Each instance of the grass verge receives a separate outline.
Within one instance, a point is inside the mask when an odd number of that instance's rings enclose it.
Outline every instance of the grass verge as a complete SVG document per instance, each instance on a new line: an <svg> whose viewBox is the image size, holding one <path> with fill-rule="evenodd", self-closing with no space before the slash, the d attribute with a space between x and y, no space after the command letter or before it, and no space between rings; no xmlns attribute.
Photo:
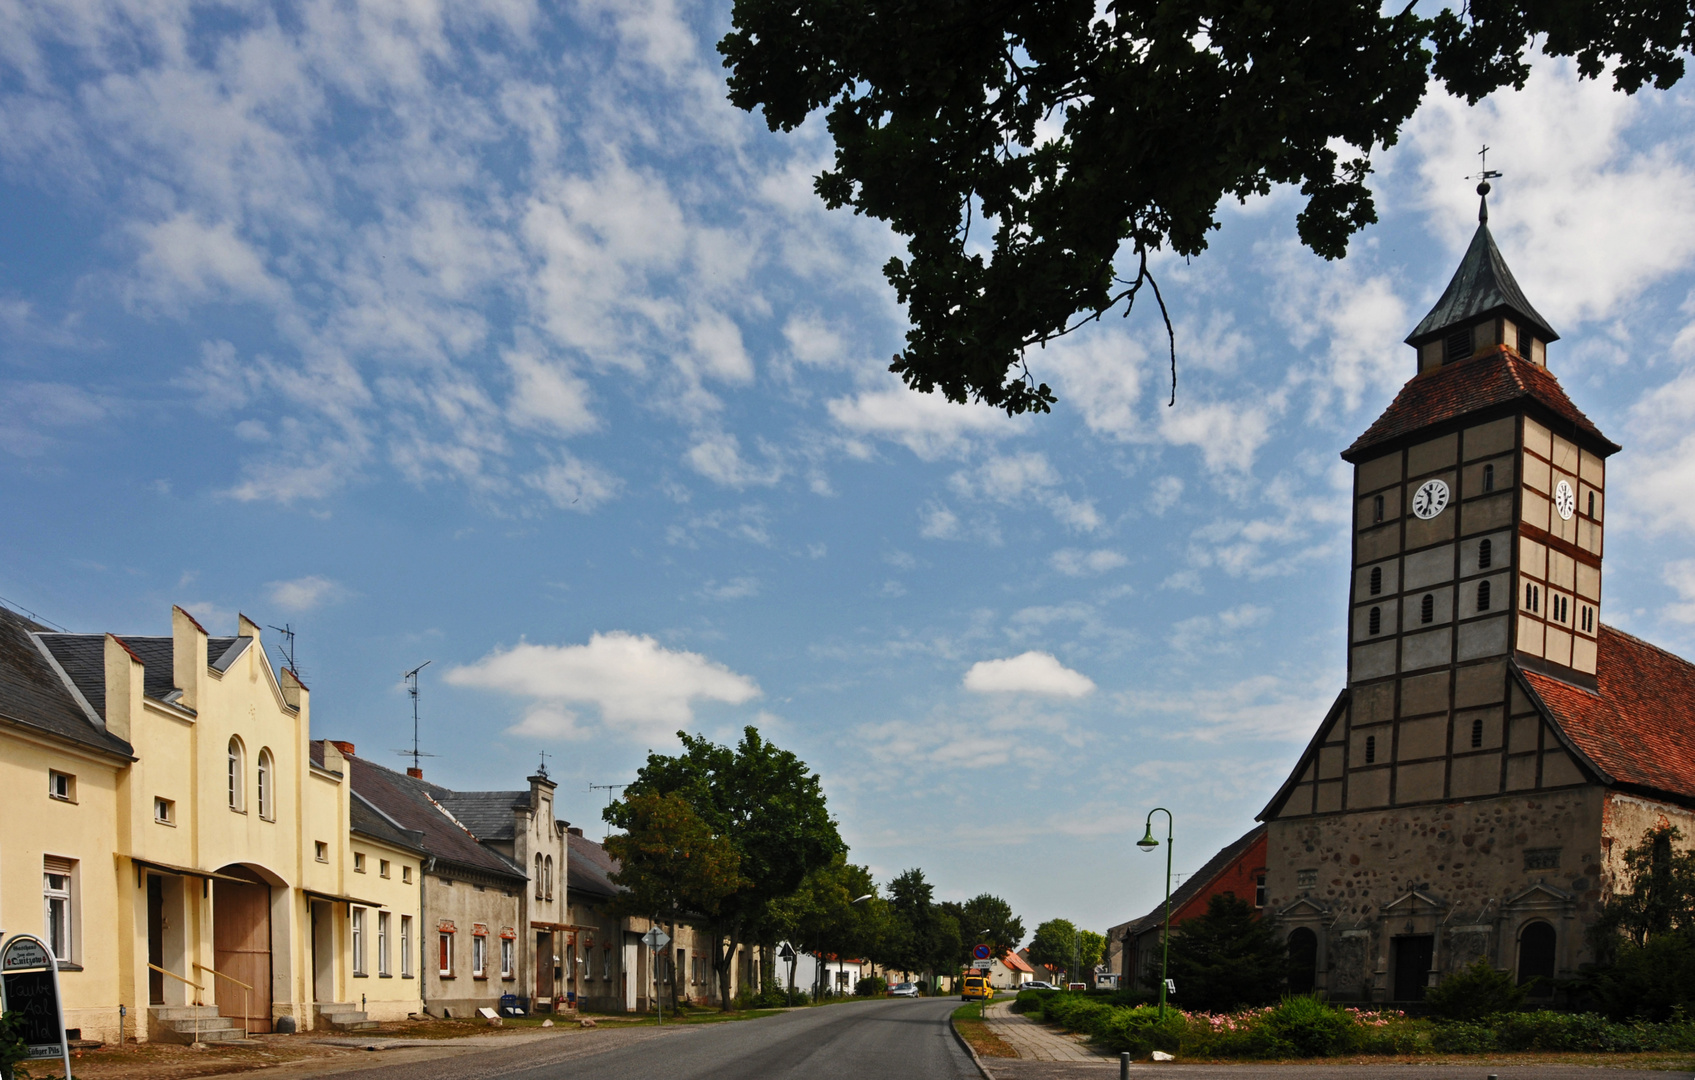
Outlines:
<svg viewBox="0 0 1695 1080"><path fill-rule="evenodd" d="M953 1011L952 1020L955 1029L979 1057L1013 1058L1017 1057L1016 1051L989 1028L983 1017L984 1002L975 1002L962 1005Z"/></svg>

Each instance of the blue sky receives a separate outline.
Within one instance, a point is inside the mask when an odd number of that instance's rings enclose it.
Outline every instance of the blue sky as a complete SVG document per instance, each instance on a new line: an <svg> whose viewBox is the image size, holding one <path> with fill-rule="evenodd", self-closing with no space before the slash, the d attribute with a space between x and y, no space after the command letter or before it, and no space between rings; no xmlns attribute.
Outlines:
<svg viewBox="0 0 1695 1080"><path fill-rule="evenodd" d="M1162 329L1147 311L1107 321L1029 359L1062 400L1052 416L1019 420L909 394L885 372L905 325L878 268L899 245L876 223L822 210L809 184L830 153L819 124L782 137L726 104L714 49L728 5L620 2L194 4L160 0L35 4L0 1L0 596L75 630L165 634L172 602L227 634L237 613L295 627L316 730L398 766L411 722L400 673L424 660L423 735L431 778L468 788L516 785L545 749L572 821L598 828L599 784L623 781L680 726L729 741L748 722L818 767L855 856L883 878L922 865L947 898L993 890L1034 923L1061 914L1101 930L1157 902L1160 861L1132 848L1148 807L1174 809L1183 871L1250 826L1343 682L1347 473L1337 456L1414 371L1404 336L1441 291L1475 225L1476 146L1501 170L1491 224L1526 293L1563 336L1548 357L1573 398L1616 440L1604 618L1670 648L1695 653L1695 100L1687 89L1628 99L1543 62L1526 88L1469 108L1436 94L1376 165L1382 219L1335 265L1298 247L1291 192L1228 208L1209 253L1156 265L1178 321L1182 385L1167 409Z"/></svg>

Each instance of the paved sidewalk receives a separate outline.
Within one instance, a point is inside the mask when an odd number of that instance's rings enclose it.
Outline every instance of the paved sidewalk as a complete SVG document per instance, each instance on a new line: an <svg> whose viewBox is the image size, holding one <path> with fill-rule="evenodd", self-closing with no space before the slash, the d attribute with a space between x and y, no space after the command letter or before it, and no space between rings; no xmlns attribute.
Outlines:
<svg viewBox="0 0 1695 1080"><path fill-rule="evenodd" d="M1109 1060L1116 1067L1117 1059L1083 1042L1083 1037L1063 1034L1010 1011L1011 1000L993 1002L984 1008L984 1017L988 1028L1013 1048L1021 1060L1100 1063Z"/></svg>

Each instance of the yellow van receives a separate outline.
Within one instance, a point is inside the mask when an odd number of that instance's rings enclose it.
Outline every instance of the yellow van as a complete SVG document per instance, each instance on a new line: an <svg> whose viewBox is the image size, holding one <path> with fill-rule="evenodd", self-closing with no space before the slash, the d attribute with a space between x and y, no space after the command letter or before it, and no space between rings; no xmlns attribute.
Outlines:
<svg viewBox="0 0 1695 1080"><path fill-rule="evenodd" d="M987 978L979 975L968 975L963 979L962 1000L968 1001L975 1000L986 1000L993 997L993 991Z"/></svg>

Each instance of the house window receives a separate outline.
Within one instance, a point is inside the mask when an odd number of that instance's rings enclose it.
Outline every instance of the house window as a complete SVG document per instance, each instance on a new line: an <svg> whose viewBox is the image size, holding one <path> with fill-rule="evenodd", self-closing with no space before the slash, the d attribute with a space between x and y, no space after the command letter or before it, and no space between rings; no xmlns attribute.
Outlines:
<svg viewBox="0 0 1695 1080"><path fill-rule="evenodd" d="M1256 879L1254 906L1257 908L1264 908L1266 904L1266 874L1259 874Z"/></svg>
<svg viewBox="0 0 1695 1080"><path fill-rule="evenodd" d="M1420 616L1421 623L1426 624L1433 622L1434 616L1434 598L1433 594L1425 594L1421 601Z"/></svg>
<svg viewBox="0 0 1695 1080"><path fill-rule="evenodd" d="M553 877L553 860L550 854L545 859L545 867L546 899L550 901L553 899L554 886Z"/></svg>
<svg viewBox="0 0 1695 1080"><path fill-rule="evenodd" d="M440 932L439 937L439 972L442 977L453 977L453 970L454 952L453 941L454 935L450 932Z"/></svg>
<svg viewBox="0 0 1695 1080"><path fill-rule="evenodd" d="M227 750L227 801L230 809L240 812L245 810L244 793L244 748L239 738L231 737Z"/></svg>
<svg viewBox="0 0 1695 1080"><path fill-rule="evenodd" d="M1477 611L1482 612L1490 610L1491 602L1491 582L1486 580L1478 583L1477 594Z"/></svg>
<svg viewBox="0 0 1695 1080"><path fill-rule="evenodd" d="M262 748L258 759L257 780L257 788L260 818L267 820L275 820L274 793L274 758L269 748Z"/></svg>
<svg viewBox="0 0 1695 1080"><path fill-rule="evenodd" d="M1484 539L1479 543L1478 554L1478 569L1489 569L1492 565L1492 540Z"/></svg>
<svg viewBox="0 0 1695 1080"><path fill-rule="evenodd" d="M1472 721L1471 738L1471 748L1481 748L1483 744L1483 737L1484 723L1481 718L1477 718Z"/></svg>
<svg viewBox="0 0 1695 1080"><path fill-rule="evenodd" d="M1368 764L1375 762L1376 752L1376 736L1372 735L1366 737L1365 744L1365 762Z"/></svg>
<svg viewBox="0 0 1695 1080"><path fill-rule="evenodd" d="M391 877L390 862L388 859L379 860L379 876L385 879Z"/></svg>
<svg viewBox="0 0 1695 1080"><path fill-rule="evenodd" d="M1563 624L1567 622L1569 613L1569 598L1556 595L1551 602L1551 614L1554 620Z"/></svg>
<svg viewBox="0 0 1695 1080"><path fill-rule="evenodd" d="M391 977L390 954L390 933L391 913L383 911L378 913L377 921L378 925L377 956L378 973L380 977Z"/></svg>
<svg viewBox="0 0 1695 1080"><path fill-rule="evenodd" d="M76 940L77 922L75 875L76 861L47 855L43 860L44 878L44 935L55 960L64 963L74 963L76 959Z"/></svg>
<svg viewBox="0 0 1695 1080"><path fill-rule="evenodd" d="M354 977L363 977L367 975L365 948L365 924L366 908L354 906L351 909L352 962Z"/></svg>
<svg viewBox="0 0 1695 1080"><path fill-rule="evenodd" d="M1495 470L1493 464L1485 464L1482 470L1482 489L1485 493L1493 491L1495 487Z"/></svg>
<svg viewBox="0 0 1695 1080"><path fill-rule="evenodd" d="M1369 577L1369 594L1374 596L1381 594L1382 590L1383 572L1381 566L1372 568Z"/></svg>
<svg viewBox="0 0 1695 1080"><path fill-rule="evenodd" d="M318 841L314 843L315 859L318 863L328 863L328 845L326 842Z"/></svg>
<svg viewBox="0 0 1695 1080"><path fill-rule="evenodd" d="M411 955L412 916L402 914L400 918L400 940L399 944L401 965L401 977L410 979L413 975Z"/></svg>
<svg viewBox="0 0 1695 1080"><path fill-rule="evenodd" d="M169 825L175 825L175 804L173 800L157 797L154 800L154 820L159 823Z"/></svg>
<svg viewBox="0 0 1695 1080"><path fill-rule="evenodd" d="M603 980L610 981L612 977L612 955L610 945L603 947Z"/></svg>
<svg viewBox="0 0 1695 1080"><path fill-rule="evenodd" d="M1524 851L1524 869L1528 871L1545 870L1558 870L1560 865L1561 848L1529 848Z"/></svg>
<svg viewBox="0 0 1695 1080"><path fill-rule="evenodd" d="M409 866L403 866L402 871L402 880L404 884L410 884L412 881L412 868Z"/></svg>
<svg viewBox="0 0 1695 1080"><path fill-rule="evenodd" d="M486 978L485 968L486 960L486 935L482 933L474 933L473 940L472 974L474 978Z"/></svg>
<svg viewBox="0 0 1695 1080"><path fill-rule="evenodd" d="M1594 633L1594 609L1584 604L1581 609L1582 630L1586 633Z"/></svg>
<svg viewBox="0 0 1695 1080"><path fill-rule="evenodd" d="M515 977L514 940L502 938L500 943L501 959L501 978L506 979L511 979Z"/></svg>
<svg viewBox="0 0 1695 1080"><path fill-rule="evenodd" d="M534 859L535 865L534 875L535 889L535 899L544 899L543 856L538 852Z"/></svg>
<svg viewBox="0 0 1695 1080"><path fill-rule="evenodd" d="M1370 609L1368 616L1368 633L1371 635L1378 635L1381 631L1382 615L1381 608L1375 606Z"/></svg>
<svg viewBox="0 0 1695 1080"><path fill-rule="evenodd" d="M1373 523L1380 523L1384 520L1385 508L1385 501L1383 495L1378 495L1374 497L1373 506Z"/></svg>
<svg viewBox="0 0 1695 1080"><path fill-rule="evenodd" d="M71 802L76 802L76 784L74 775L52 770L49 770L49 797L62 801Z"/></svg>
<svg viewBox="0 0 1695 1080"><path fill-rule="evenodd" d="M355 852L353 857L354 869L355 873L366 873L366 855L363 853Z"/></svg>

